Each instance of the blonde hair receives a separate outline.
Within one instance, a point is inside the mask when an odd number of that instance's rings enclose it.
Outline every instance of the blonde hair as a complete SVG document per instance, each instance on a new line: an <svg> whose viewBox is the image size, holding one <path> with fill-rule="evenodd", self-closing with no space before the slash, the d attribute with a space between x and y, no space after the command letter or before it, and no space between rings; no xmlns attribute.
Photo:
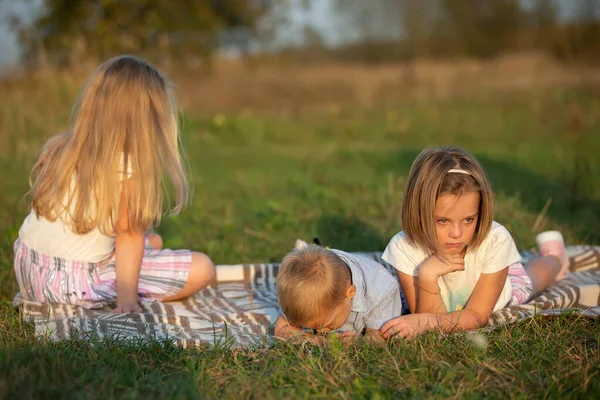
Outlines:
<svg viewBox="0 0 600 400"><path fill-rule="evenodd" d="M142 233L152 225L160 223L163 205L164 171L168 176L175 194L175 203L170 211L177 214L188 200L190 190L183 167L177 118L177 107L170 82L146 61L133 56L125 55L105 61L91 75L74 110L70 128L67 132L48 140L30 174L30 194L36 214L52 221L62 218L76 234L84 234L97 227L106 235L114 234L122 186L131 174L133 190L125 192L129 215L129 230Z"/></svg>
<svg viewBox="0 0 600 400"><path fill-rule="evenodd" d="M426 252L440 252L441 247L437 239L435 223L435 207L437 199L442 195L446 194L459 195L470 192L480 192L479 213L475 233L467 249L472 250L477 248L489 233L493 219L493 200L490 184L480 164L473 155L457 147L445 147L440 149L432 147L424 150L418 155L411 167L405 189L401 213L401 222L406 238ZM452 172L447 173L452 169L464 170L469 174Z"/></svg>
<svg viewBox="0 0 600 400"><path fill-rule="evenodd" d="M351 283L351 273L344 261L332 251L315 245L310 245L299 250L295 250L284 257L277 275L277 293L279 304L285 317L292 323L300 324L308 322L321 315L334 309L345 299L347 289Z"/></svg>

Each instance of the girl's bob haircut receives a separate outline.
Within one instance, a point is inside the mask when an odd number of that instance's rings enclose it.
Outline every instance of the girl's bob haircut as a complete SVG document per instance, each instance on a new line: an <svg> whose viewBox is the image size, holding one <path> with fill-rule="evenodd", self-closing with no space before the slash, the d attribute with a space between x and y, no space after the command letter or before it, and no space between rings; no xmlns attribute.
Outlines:
<svg viewBox="0 0 600 400"><path fill-rule="evenodd" d="M401 213L401 224L407 239L427 253L441 252L441 247L437 239L435 220L435 207L437 199L442 195L447 194L458 196L464 193L473 192L479 192L481 197L475 234L468 246L467 251L475 249L480 245L490 231L493 219L493 199L490 184L481 166L474 156L466 151L456 147L449 147L439 148L431 147L422 151L412 164L404 193L404 198Z"/></svg>

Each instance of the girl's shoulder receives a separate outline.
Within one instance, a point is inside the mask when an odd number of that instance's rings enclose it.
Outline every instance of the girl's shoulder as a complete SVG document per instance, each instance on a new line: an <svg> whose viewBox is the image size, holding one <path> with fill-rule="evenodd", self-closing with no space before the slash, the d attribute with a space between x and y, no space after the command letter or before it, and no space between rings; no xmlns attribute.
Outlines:
<svg viewBox="0 0 600 400"><path fill-rule="evenodd" d="M412 242L410 240L407 236L404 231L400 231L393 236L389 244L392 244L398 247L408 251L415 251L419 250L419 247L417 246Z"/></svg>
<svg viewBox="0 0 600 400"><path fill-rule="evenodd" d="M407 237L404 231L400 231L392 237L385 250L383 256L384 260L388 261L391 260L394 254L397 258L401 253L406 258L413 260L421 260L428 255L418 246Z"/></svg>
<svg viewBox="0 0 600 400"><path fill-rule="evenodd" d="M508 230L502 225L495 221L493 221L490 231L487 236L482 243L482 247L486 245L493 247L498 244L504 242L509 239L512 240L512 236Z"/></svg>
<svg viewBox="0 0 600 400"><path fill-rule="evenodd" d="M516 245L509 231L502 225L494 221L493 220L491 230L486 237L475 251L476 254L486 259L506 254L516 257L517 251Z"/></svg>
<svg viewBox="0 0 600 400"><path fill-rule="evenodd" d="M521 257L510 232L502 225L494 221L489 233L478 248L473 252L474 260L483 268L482 272L487 273L493 273L512 264L521 260Z"/></svg>

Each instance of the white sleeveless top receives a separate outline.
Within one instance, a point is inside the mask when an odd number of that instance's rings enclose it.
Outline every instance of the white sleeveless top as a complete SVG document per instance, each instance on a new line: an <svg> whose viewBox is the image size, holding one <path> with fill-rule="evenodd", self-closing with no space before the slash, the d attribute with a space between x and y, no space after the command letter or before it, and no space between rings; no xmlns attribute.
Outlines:
<svg viewBox="0 0 600 400"><path fill-rule="evenodd" d="M86 234L75 234L64 221L68 218L68 213L52 222L41 216L38 218L32 209L24 221L19 231L19 238L26 246L40 253L59 258L96 263L107 259L114 253L115 236L103 235L97 227ZM132 176L131 168L128 168L128 178ZM72 189L75 184L75 178L71 185Z"/></svg>

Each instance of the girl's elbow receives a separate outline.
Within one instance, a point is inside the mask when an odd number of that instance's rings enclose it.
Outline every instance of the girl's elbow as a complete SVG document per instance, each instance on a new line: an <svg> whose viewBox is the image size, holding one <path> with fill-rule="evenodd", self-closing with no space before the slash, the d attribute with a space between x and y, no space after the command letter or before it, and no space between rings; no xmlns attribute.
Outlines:
<svg viewBox="0 0 600 400"><path fill-rule="evenodd" d="M478 329L482 328L486 326L489 318L489 313L483 313L467 308L462 311L458 311L458 319L457 324L459 328L465 330Z"/></svg>
<svg viewBox="0 0 600 400"><path fill-rule="evenodd" d="M487 324L489 319L490 314L488 313L483 314L477 312L473 312L474 316L474 325L473 329L478 329L483 328L488 325Z"/></svg>

